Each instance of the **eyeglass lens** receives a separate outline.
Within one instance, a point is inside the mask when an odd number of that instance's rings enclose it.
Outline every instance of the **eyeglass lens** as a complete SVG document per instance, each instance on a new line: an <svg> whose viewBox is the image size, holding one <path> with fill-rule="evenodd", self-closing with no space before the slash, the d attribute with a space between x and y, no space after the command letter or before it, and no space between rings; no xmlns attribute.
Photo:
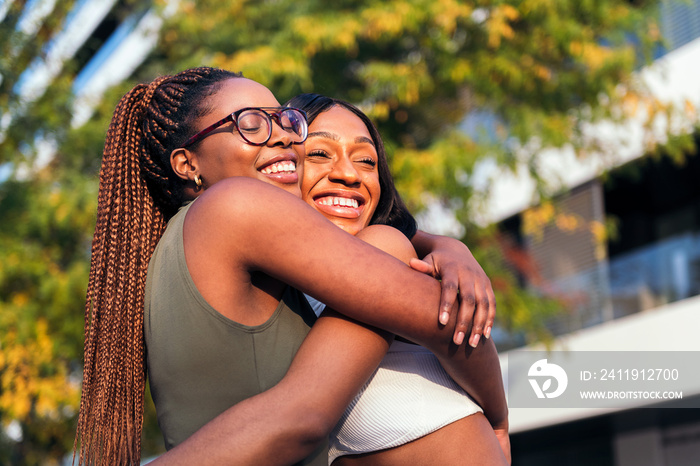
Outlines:
<svg viewBox="0 0 700 466"><path fill-rule="evenodd" d="M275 120L279 126L291 135L293 142L303 142L306 135L306 121L303 115L297 109L285 109L279 112L273 113L271 115L260 109L248 109L241 113L237 119L237 126L242 137L252 144L263 144L268 141L272 133L271 118Z"/></svg>

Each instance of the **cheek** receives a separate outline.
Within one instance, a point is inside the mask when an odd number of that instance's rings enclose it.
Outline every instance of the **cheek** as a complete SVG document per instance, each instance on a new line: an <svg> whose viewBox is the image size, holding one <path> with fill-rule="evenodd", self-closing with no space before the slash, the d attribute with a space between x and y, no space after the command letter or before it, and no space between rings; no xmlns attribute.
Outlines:
<svg viewBox="0 0 700 466"><path fill-rule="evenodd" d="M223 177L238 176L243 176L252 177L254 169L254 156L249 151L243 150L222 150L212 155L210 162L213 168L219 172Z"/></svg>
<svg viewBox="0 0 700 466"><path fill-rule="evenodd" d="M323 176L317 166L313 164L306 163L302 165L303 167L301 175L301 193L303 199L307 199L311 189L318 183Z"/></svg>
<svg viewBox="0 0 700 466"><path fill-rule="evenodd" d="M369 193L376 205L378 202L381 195L381 188L378 174L374 173L368 177L365 183L367 187Z"/></svg>

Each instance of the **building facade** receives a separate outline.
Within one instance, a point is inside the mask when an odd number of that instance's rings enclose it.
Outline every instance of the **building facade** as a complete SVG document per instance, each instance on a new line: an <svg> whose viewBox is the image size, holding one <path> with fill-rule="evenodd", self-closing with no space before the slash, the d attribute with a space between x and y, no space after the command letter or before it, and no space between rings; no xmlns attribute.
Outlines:
<svg viewBox="0 0 700 466"><path fill-rule="evenodd" d="M569 189L553 202L563 218L573 221L574 227L553 222L535 237L524 232L525 199L531 199L529 181L506 177L495 190L494 207L500 228L534 259L548 291L567 298L570 310L549 322L549 328L556 337L550 351L579 352L606 351L634 361L644 362L644 352L666 353L669 367L680 361L700 361L700 250L700 155L693 152L677 158L647 153L639 140L619 146L618 159L603 170L567 159L566 153L557 162ZM511 425L514 465L550 465L672 466L700 464L700 383L692 382L683 386L683 398L669 401L646 400L604 409L584 409L578 406L531 409L511 406ZM664 1L661 8L661 23L668 47L660 51L653 66L640 72L661 99L689 103L700 110L700 1L680 2ZM516 349L517 343L504 338L496 343L508 350L500 354L506 380L516 372L509 365L517 351L543 349L540 345ZM584 226L612 224L616 233L601 244L594 231ZM696 128L695 144L700 143Z"/></svg>

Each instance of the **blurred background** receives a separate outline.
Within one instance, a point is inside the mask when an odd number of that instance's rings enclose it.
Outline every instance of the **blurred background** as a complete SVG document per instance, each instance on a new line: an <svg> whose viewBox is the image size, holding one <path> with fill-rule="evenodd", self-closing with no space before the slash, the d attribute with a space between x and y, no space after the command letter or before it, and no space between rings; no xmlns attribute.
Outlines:
<svg viewBox="0 0 700 466"><path fill-rule="evenodd" d="M524 347L573 350L660 351L699 351L700 307L700 177L698 109L700 102L700 0L339 0L335 1L1 0L0 5L0 464L70 464L81 378L85 294L102 146L108 122L119 98L136 83L193 66L209 65L235 70L270 87L282 103L298 93L312 91L349 100L370 114L384 136L397 186L424 230L457 237L469 246L492 280L498 303L496 342L506 368L508 351ZM700 386L684 400L697 408L661 404L595 413L578 410L510 410L514 465L687 465L700 463ZM151 403L147 406L142 453L146 459L164 450Z"/></svg>

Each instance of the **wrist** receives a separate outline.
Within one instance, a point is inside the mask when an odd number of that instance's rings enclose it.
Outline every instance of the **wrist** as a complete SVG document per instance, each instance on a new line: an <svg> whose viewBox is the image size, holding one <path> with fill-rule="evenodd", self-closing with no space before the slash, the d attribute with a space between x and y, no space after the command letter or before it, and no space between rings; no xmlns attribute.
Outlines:
<svg viewBox="0 0 700 466"><path fill-rule="evenodd" d="M411 240L412 245L413 245L416 252L421 258L427 255L431 252L434 247L433 241L435 236L420 230L418 230Z"/></svg>

